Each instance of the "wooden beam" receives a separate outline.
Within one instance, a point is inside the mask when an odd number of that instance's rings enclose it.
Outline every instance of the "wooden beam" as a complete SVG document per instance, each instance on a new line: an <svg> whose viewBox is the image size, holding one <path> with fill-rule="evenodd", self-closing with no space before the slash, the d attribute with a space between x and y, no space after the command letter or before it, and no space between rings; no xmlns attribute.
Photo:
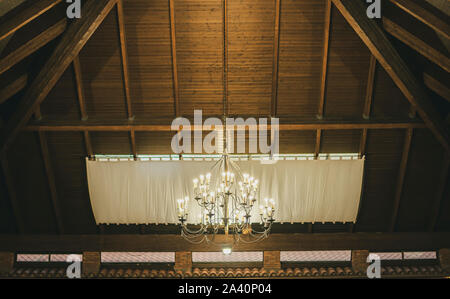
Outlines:
<svg viewBox="0 0 450 299"><path fill-rule="evenodd" d="M117 0L117 14L119 29L120 45L121 53L121 57L123 76L123 81L127 111L128 118L133 120L134 116L132 109L132 106L130 90L129 71L127 48L125 30L125 25L123 9L123 0Z"/></svg>
<svg viewBox="0 0 450 299"><path fill-rule="evenodd" d="M55 6L63 0L28 0L22 4L12 10L5 15L0 19L0 41L11 35L18 30L27 24Z"/></svg>
<svg viewBox="0 0 450 299"><path fill-rule="evenodd" d="M389 0L394 4L420 21L448 39L450 39L450 28L449 17L444 13L429 3L425 1L421 0Z"/></svg>
<svg viewBox="0 0 450 299"><path fill-rule="evenodd" d="M20 210L19 204L17 196L12 178L9 167L9 163L5 153L0 153L0 157L1 161L0 162L6 187L10 201L10 202L16 223L17 230L20 234L25 232L25 224L24 219Z"/></svg>
<svg viewBox="0 0 450 299"><path fill-rule="evenodd" d="M394 204L389 231L394 232L397 221L397 218L401 200L402 192L403 192L404 180L407 168L408 160L413 134L413 129L408 129L406 133L402 155L401 163L400 163L397 182L394 200Z"/></svg>
<svg viewBox="0 0 450 299"><path fill-rule="evenodd" d="M275 5L275 13L274 28L273 51L273 61L272 84L272 91L271 112L271 116L274 117L277 115L277 98L278 94L279 62L279 57L280 35L280 30L281 8L281 0L276 0Z"/></svg>
<svg viewBox="0 0 450 299"><path fill-rule="evenodd" d="M19 76L21 77L16 78L12 81L7 83L7 85L3 86L0 87L0 104L1 104L25 88L27 84L28 80L28 74L23 74Z"/></svg>
<svg viewBox="0 0 450 299"><path fill-rule="evenodd" d="M359 157L361 158L366 154L367 138L368 133L368 129L364 128L362 131L360 142L359 153Z"/></svg>
<svg viewBox="0 0 450 299"><path fill-rule="evenodd" d="M174 0L169 0L169 13L170 19L171 41L171 46L172 68L173 89L175 117L181 116L180 113L179 91L178 72L177 61L176 34L175 7Z"/></svg>
<svg viewBox="0 0 450 299"><path fill-rule="evenodd" d="M450 72L450 59L448 50L438 37L435 32L430 29L409 16L400 11L400 14L392 12L391 14L385 14L383 18L383 26L386 31L416 51L448 72Z"/></svg>
<svg viewBox="0 0 450 299"><path fill-rule="evenodd" d="M157 234L141 234L125 235L93 234L86 235L0 235L0 251L28 253L73 253L87 251L138 252L166 252L187 251L198 252L221 251L223 244L233 243L231 236L227 238L225 235L217 235L214 243L191 244L179 235ZM317 234L305 233L283 234L272 234L266 239L256 243L247 244L243 242L233 245L233 251L260 251L273 250L292 251L315 250L358 250L362 249L376 251L415 251L436 250L450 247L450 232L437 233L409 232L407 233L323 233Z"/></svg>
<svg viewBox="0 0 450 299"><path fill-rule="evenodd" d="M73 61L73 69L74 71L75 83L80 110L81 120L85 121L86 120L88 119L88 116L86 107L84 90L82 78L82 73L81 68L80 61L78 56L76 56Z"/></svg>
<svg viewBox="0 0 450 299"><path fill-rule="evenodd" d="M45 132L40 131L42 132L38 132L41 149L41 152L44 164L48 182L51 198L53 208L57 225L57 231L62 234L64 233L63 217L62 216L58 197L57 192L55 177L51 163L49 151L47 138Z"/></svg>
<svg viewBox="0 0 450 299"><path fill-rule="evenodd" d="M365 119L369 119L371 113L371 109L373 98L376 70L377 62L375 57L371 54L368 73L368 78L366 91L365 102L363 113L363 118Z"/></svg>
<svg viewBox="0 0 450 299"><path fill-rule="evenodd" d="M112 121L98 121L89 120L85 121L58 121L32 122L24 128L27 131L124 131L128 131L168 132L173 131L170 124L160 124L132 121L134 122L120 120ZM339 130L362 129L397 129L420 128L426 127L421 121L408 119L404 121L376 120L377 119L367 120L317 120L293 123L279 123L279 130L289 130L293 131L304 130ZM203 130L203 127L200 128L193 126L192 131ZM257 126L250 126L249 129L253 130L259 128L258 124ZM271 124L267 124L267 130L271 128Z"/></svg>
<svg viewBox="0 0 450 299"><path fill-rule="evenodd" d="M315 152L315 159L317 159L320 153L321 145L322 134L322 130L321 129L317 129L319 130L316 130L316 135Z"/></svg>
<svg viewBox="0 0 450 299"><path fill-rule="evenodd" d="M441 203L444 197L445 188L447 183L449 166L450 160L449 156L445 155L444 156L444 163L442 164L442 168L439 181L438 186L436 190L436 197L433 204L432 214L428 229L431 232L435 230L437 222L438 222L439 214L441 206Z"/></svg>
<svg viewBox="0 0 450 299"><path fill-rule="evenodd" d="M425 123L442 145L447 152L450 152L448 132L445 124L442 118L436 110L420 85L406 64L392 45L382 30L374 20L367 18L366 12L366 8L362 2L351 0L332 0L335 5L339 10L347 21L368 47L377 60L390 76L405 96L416 109Z"/></svg>
<svg viewBox="0 0 450 299"><path fill-rule="evenodd" d="M439 68L435 67L428 67L423 74L424 83L427 87L440 96L446 100L450 102L450 79L449 74Z"/></svg>
<svg viewBox="0 0 450 299"><path fill-rule="evenodd" d="M328 66L329 46L330 38L331 22L332 8L332 4L331 0L326 0L325 15L324 34L323 45L322 64L321 77L320 96L318 110L318 115L317 115L319 119L323 118L325 106L326 88L327 74Z"/></svg>
<svg viewBox="0 0 450 299"><path fill-rule="evenodd" d="M9 145L19 132L25 125L38 105L43 101L61 76L86 43L114 6L117 0L90 0L85 2L82 8L82 13L83 17L74 21L63 35L56 48L50 58L44 66L24 96L24 99L17 108L6 125L2 135L1 151L4 151Z"/></svg>
<svg viewBox="0 0 450 299"><path fill-rule="evenodd" d="M35 52L51 41L53 40L64 32L66 28L67 22L66 18L64 18L58 22L24 44L11 53L6 56L0 60L0 74L5 72L28 56Z"/></svg>

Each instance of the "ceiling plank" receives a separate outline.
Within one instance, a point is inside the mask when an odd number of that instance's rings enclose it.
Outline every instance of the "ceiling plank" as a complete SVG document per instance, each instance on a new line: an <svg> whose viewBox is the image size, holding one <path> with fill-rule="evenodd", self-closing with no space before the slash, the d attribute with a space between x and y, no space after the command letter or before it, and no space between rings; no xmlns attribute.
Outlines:
<svg viewBox="0 0 450 299"><path fill-rule="evenodd" d="M27 131L132 131L146 131L151 132L164 131L168 132L173 131L170 123L161 123L163 124L139 121L128 121L118 120L100 121L89 120L85 121L58 121L32 122L23 129ZM320 120L315 119L310 121L282 122L278 125L280 130L289 130L293 131L300 130L338 130L361 129L397 129L420 128L424 128L425 124L419 121L408 119L404 121L398 121L374 119L368 120L328 120L326 119ZM271 126L269 123L266 127L270 130ZM197 127L192 127L192 130L197 130ZM251 130L257 127L251 126Z"/></svg>
<svg viewBox="0 0 450 299"><path fill-rule="evenodd" d="M117 0L91 0L85 2L82 8L82 13L83 17L74 21L63 35L56 48L51 56L25 94L23 100L11 117L10 121L6 125L3 131L1 150L3 151L9 146L20 130L30 118L33 112L36 108L46 97L55 84L95 31L114 6Z"/></svg>
<svg viewBox="0 0 450 299"><path fill-rule="evenodd" d="M232 236L217 235L214 243L191 244L180 235L160 234L133 234L123 235L93 234L86 235L0 235L0 250L10 252L35 253L55 253L93 251L132 252L159 252L188 251L203 252L222 251L223 244L233 244ZM256 251L273 250L292 251L315 250L357 250L362 249L374 251L416 251L433 250L450 247L450 233L409 232L407 233L327 233L313 234L309 233L277 234L271 234L268 238L256 243L247 243L241 242L233 245L233 251Z"/></svg>
<svg viewBox="0 0 450 299"><path fill-rule="evenodd" d="M17 195L14 186L11 173L10 172L8 160L5 153L0 153L0 157L1 161L0 162L3 174L4 180L5 178L6 187L10 201L11 206L13 211L17 229L20 234L25 233L25 225L24 218L19 207L19 203L17 199Z"/></svg>
<svg viewBox="0 0 450 299"><path fill-rule="evenodd" d="M438 37L435 32L430 29L409 16L402 13L400 14L395 14L393 12L389 14L385 14L383 18L383 28L389 33L416 51L448 72L450 72L450 57L447 49Z"/></svg>
<svg viewBox="0 0 450 299"><path fill-rule="evenodd" d="M425 1L421 0L389 0L394 4L420 21L448 39L450 39L450 25L448 16L437 8Z"/></svg>
<svg viewBox="0 0 450 299"><path fill-rule="evenodd" d="M331 0L326 0L325 16L324 33L323 45L322 62L321 78L320 95L318 110L318 117L319 119L323 118L325 107L326 87L328 64L329 49L330 37L332 4Z"/></svg>
<svg viewBox="0 0 450 299"><path fill-rule="evenodd" d="M27 42L0 60L0 74L5 72L18 63L41 48L45 45L59 36L64 32L66 28L67 22L66 18L64 18L58 22L44 31Z"/></svg>
<svg viewBox="0 0 450 299"><path fill-rule="evenodd" d="M396 188L394 200L394 204L389 231L392 232L395 230L400 203L403 190L405 174L407 169L408 159L410 151L413 134L413 129L411 128L407 130L405 138L401 161L399 168L399 170Z"/></svg>
<svg viewBox="0 0 450 299"><path fill-rule="evenodd" d="M56 220L57 226L57 230L61 235L65 232L62 218L63 219L60 207L59 199L57 194L57 190L56 186L55 177L51 163L49 151L47 138L45 132L38 132L41 149L41 152L44 164L48 182L51 198L53 208Z"/></svg>
<svg viewBox="0 0 450 299"><path fill-rule="evenodd" d="M382 30L374 20L367 18L365 6L360 1L346 0L332 0L335 5L347 21L367 46L372 53L390 76L405 96L416 109L425 123L442 145L448 154L450 152L448 132L445 124L441 117L432 105L430 100L408 67L385 35Z"/></svg>
<svg viewBox="0 0 450 299"><path fill-rule="evenodd" d="M4 39L12 34L30 22L63 1L61 0L28 0L22 4L12 10L5 15L0 19L0 41Z"/></svg>
<svg viewBox="0 0 450 299"><path fill-rule="evenodd" d="M28 74L25 73L16 78L11 82L10 82L5 86L0 86L0 104L1 104L25 88L27 84L28 80Z"/></svg>
<svg viewBox="0 0 450 299"><path fill-rule="evenodd" d="M170 25L171 37L170 42L171 40L171 46L172 68L173 89L175 117L180 117L180 115L179 88L178 73L177 58L176 35L175 11L174 0L170 0L169 3Z"/></svg>
<svg viewBox="0 0 450 299"><path fill-rule="evenodd" d="M121 58L122 66L123 80L128 119L133 119L134 115L132 109L132 105L130 89L129 70L128 55L126 42L125 27L124 15L123 8L123 0L117 0L117 17L118 21L120 42Z"/></svg>
<svg viewBox="0 0 450 299"><path fill-rule="evenodd" d="M280 30L281 8L281 0L276 0L275 7L274 33L273 46L273 57L272 80L272 91L271 112L271 116L274 117L277 115L277 104L278 90L279 68L279 59L280 37Z"/></svg>

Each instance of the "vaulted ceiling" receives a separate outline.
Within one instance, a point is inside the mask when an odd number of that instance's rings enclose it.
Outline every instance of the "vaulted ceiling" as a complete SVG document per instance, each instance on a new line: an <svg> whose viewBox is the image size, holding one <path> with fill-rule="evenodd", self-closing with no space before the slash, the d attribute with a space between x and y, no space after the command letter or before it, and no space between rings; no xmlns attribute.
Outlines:
<svg viewBox="0 0 450 299"><path fill-rule="evenodd" d="M443 43L448 22L442 12L419 1L419 12L432 12L432 19L423 20L400 5L394 6L387 0L383 2L383 20L369 21L367 27L388 37L372 47L351 28L362 24L350 20L345 0L227 0L226 33L224 38L223 0L123 0L123 10L115 4L102 21L91 13L98 27L79 52L70 50L81 44L70 38L71 30L84 20L66 20L65 5L59 1L39 1L55 6L16 31L0 55L0 111L4 141L13 135L11 128L20 128L10 143L2 162L0 213L0 233L135 233L176 232L176 228L147 226L97 227L90 206L85 167L85 156L99 154L171 154L170 141L174 132L150 128L157 123L166 126L177 116L192 117L194 109L202 109L204 115L217 116L223 113L224 71L226 68L227 106L229 115L278 116L282 124L296 124L280 132L280 153L358 153L366 158L366 163L360 212L356 224L299 224L280 226L278 232L361 232L450 231L450 186L448 176L448 123L444 122L449 110L448 86L448 51ZM378 45L393 47L400 55L402 62L391 61ZM68 52L67 70L51 63ZM35 88L52 80L56 81L47 95ZM423 26L437 37L431 41L412 25ZM395 77L392 70L403 63L407 66L405 76ZM407 97L409 85L424 93L423 97ZM0 20L0 34L7 24L5 17ZM29 118L17 118L22 110ZM224 40L227 47L224 66ZM402 16L412 20L404 24ZM41 74L47 70L49 74L43 79ZM386 71L384 65L395 64ZM24 49L22 45L35 40Z"/></svg>

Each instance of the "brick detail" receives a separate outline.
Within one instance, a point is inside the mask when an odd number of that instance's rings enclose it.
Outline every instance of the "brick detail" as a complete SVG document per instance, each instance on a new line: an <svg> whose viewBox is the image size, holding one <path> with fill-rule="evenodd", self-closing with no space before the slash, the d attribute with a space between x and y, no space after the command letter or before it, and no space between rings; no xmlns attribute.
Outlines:
<svg viewBox="0 0 450 299"><path fill-rule="evenodd" d="M15 257L15 254L11 252L0 252L0 273L9 273L13 270Z"/></svg>
<svg viewBox="0 0 450 299"><path fill-rule="evenodd" d="M439 252L439 260L441 268L445 270L450 272L450 248L446 248L444 249L440 249Z"/></svg>
<svg viewBox="0 0 450 299"><path fill-rule="evenodd" d="M82 276L85 277L89 277L90 275L94 275L98 274L100 270L101 260L101 256L100 252L83 252L82 269Z"/></svg>
<svg viewBox="0 0 450 299"><path fill-rule="evenodd" d="M280 251L264 251L264 269L268 270L272 270L281 269L280 255Z"/></svg>
<svg viewBox="0 0 450 299"><path fill-rule="evenodd" d="M369 251L367 250L353 250L352 253L352 261L351 259L353 270L356 272L361 272L366 273L369 263L367 263L367 259L369 255Z"/></svg>
<svg viewBox="0 0 450 299"><path fill-rule="evenodd" d="M175 252L175 261L174 270L177 271L183 271L185 272L192 271L192 252Z"/></svg>

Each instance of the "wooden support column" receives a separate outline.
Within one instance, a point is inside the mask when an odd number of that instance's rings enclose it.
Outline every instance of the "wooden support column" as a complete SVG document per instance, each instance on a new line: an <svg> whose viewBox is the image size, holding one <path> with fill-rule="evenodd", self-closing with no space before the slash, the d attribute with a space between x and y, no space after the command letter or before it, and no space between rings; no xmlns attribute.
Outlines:
<svg viewBox="0 0 450 299"><path fill-rule="evenodd" d="M181 116L180 114L179 91L178 74L177 61L176 38L175 12L175 7L174 0L170 0L169 3L170 25L171 35L171 52L172 58L173 86L174 106L175 116L177 117Z"/></svg>
<svg viewBox="0 0 450 299"><path fill-rule="evenodd" d="M135 160L137 159L136 141L135 133L134 129L133 131L132 129L130 132L130 137L132 153Z"/></svg>
<svg viewBox="0 0 450 299"><path fill-rule="evenodd" d="M321 141L322 131L323 130L320 129L316 130L316 135L315 152L315 159L318 159L318 157L320 153L321 145Z"/></svg>
<svg viewBox="0 0 450 299"><path fill-rule="evenodd" d="M188 272L192 271L192 252L184 251L178 251L176 252L175 253L175 261L174 270L177 271Z"/></svg>
<svg viewBox="0 0 450 299"><path fill-rule="evenodd" d="M367 259L369 255L369 251L367 250L352 250L351 257L352 267L355 272L359 272L366 273L368 265L367 260Z"/></svg>
<svg viewBox="0 0 450 299"><path fill-rule="evenodd" d="M99 252L83 252L82 263L82 277L88 277L91 275L99 274L101 262L101 253Z"/></svg>
<svg viewBox="0 0 450 299"><path fill-rule="evenodd" d="M434 231L438 220L441 203L444 197L445 188L447 180L450 160L450 157L444 153L444 161L442 165L442 169L439 182L436 193L436 197L434 201L431 219L430 222L428 229L430 232Z"/></svg>
<svg viewBox="0 0 450 299"><path fill-rule="evenodd" d="M438 254L439 256L439 260L441 268L445 270L450 272L450 248L446 248L444 249L440 249Z"/></svg>
<svg viewBox="0 0 450 299"><path fill-rule="evenodd" d="M264 259L263 266L265 270L277 270L281 269L280 255L280 251L264 251L264 254L263 252Z"/></svg>
<svg viewBox="0 0 450 299"><path fill-rule="evenodd" d="M405 137L403 150L402 157L399 169L398 177L397 182L394 203L393 212L389 229L390 232L394 232L398 214L403 189L404 181L405 176L407 167L408 160L413 134L413 129L408 129Z"/></svg>
<svg viewBox="0 0 450 299"><path fill-rule="evenodd" d="M273 56L273 62L272 85L272 91L271 112L271 116L274 117L277 115L277 101L278 89L279 67L279 56L280 34L281 0L276 0L275 7L274 33Z"/></svg>
<svg viewBox="0 0 450 299"><path fill-rule="evenodd" d="M3 174L5 181L6 187L10 201L11 206L14 216L16 222L16 226L19 233L25 233L25 223L19 208L19 204L17 199L17 195L14 187L14 183L11 176L8 160L5 153L0 152L0 159L1 159L0 163L2 168Z"/></svg>
<svg viewBox="0 0 450 299"><path fill-rule="evenodd" d="M15 254L12 252L0 252L0 274L4 274L9 273L13 270L15 258Z"/></svg>
<svg viewBox="0 0 450 299"><path fill-rule="evenodd" d="M133 121L134 115L132 109L130 89L129 76L129 69L127 49L126 40L124 20L123 5L123 0L117 0L117 14L119 30L121 57L123 76L123 81L127 111L128 118Z"/></svg>
<svg viewBox="0 0 450 299"><path fill-rule="evenodd" d="M57 225L57 231L62 234L64 233L64 228L60 206L57 191L53 169L51 165L50 155L49 153L48 144L45 132L38 132L41 149L42 156L46 172L52 203L56 221Z"/></svg>

